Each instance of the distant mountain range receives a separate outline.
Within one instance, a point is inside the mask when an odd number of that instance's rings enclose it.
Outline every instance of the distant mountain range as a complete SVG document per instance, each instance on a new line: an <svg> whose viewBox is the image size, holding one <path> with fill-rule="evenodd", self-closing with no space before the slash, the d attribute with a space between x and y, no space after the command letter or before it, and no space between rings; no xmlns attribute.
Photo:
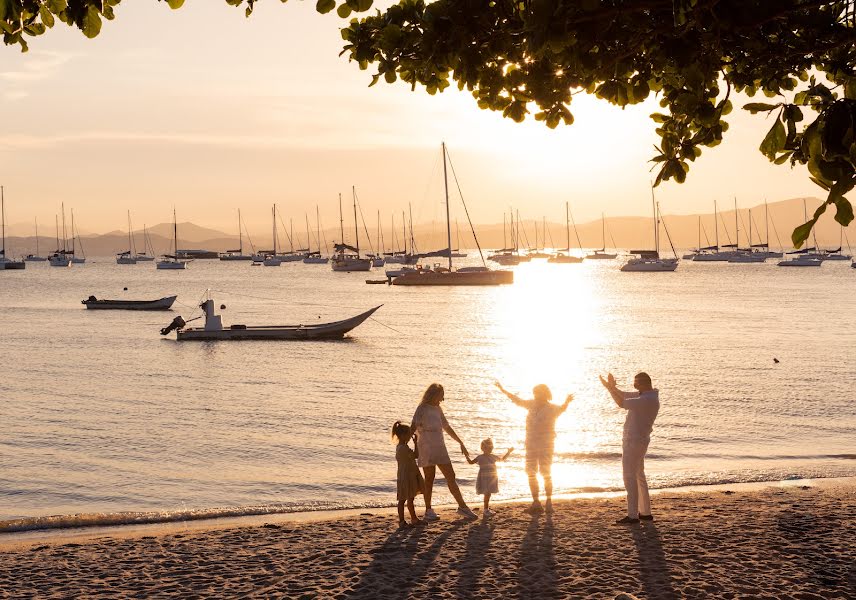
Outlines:
<svg viewBox="0 0 856 600"><path fill-rule="evenodd" d="M664 215L663 219L675 248L694 248L699 242L699 217L703 228L701 245L714 245L717 229L720 244L726 244L735 240L735 213L733 208L720 204L716 228L712 212L699 215ZM606 216L606 246L622 248L648 248L653 246L653 217L634 217ZM791 248L790 235L795 227L804 222L802 197L768 204L770 220L769 231L771 247ZM178 223L179 249L195 248L222 251L238 247L238 236L187 222ZM566 243L566 223L546 222L546 245L542 241L544 230L543 220L523 219L520 234L523 249L535 245L536 225L539 246L564 247ZM127 231L116 230L103 234L82 235L81 242L86 256L110 256L128 249ZM445 226L439 222L413 226L417 247L421 252L445 247ZM7 226L6 248L9 256L19 256L36 252L36 237L26 235L28 225ZM496 248L511 244L507 226L505 236L501 224L475 225L482 249ZM823 247L838 247L841 231L839 225L833 221L834 208L830 208L816 228L817 243ZM172 223L160 223L147 229L156 253L168 252L172 242ZM584 248L601 247L601 220L577 224L577 232ZM755 244L766 239L767 231L763 204L751 207L753 238ZM741 246L747 242L749 231L749 208L740 208L738 219ZM476 248L467 223L460 223L460 247ZM258 232L251 235L256 248L271 248L270 233ZM43 256L53 250L56 244L55 237L40 235L39 250ZM391 249L393 236L401 248L401 231L392 232L388 229L382 232L387 249ZM322 230L322 247L325 239L330 246L339 238L338 229ZM368 251L377 239L377 230L369 229L371 243L367 243L361 230L361 247ZM813 197L805 199L808 215L812 214L822 200ZM133 232L137 250L143 250L143 231L139 229ZM278 246L287 250L291 247L284 232L280 231ZM294 248L305 247L305 236L295 232ZM571 248L578 247L575 231L570 228ZM661 234L661 249L668 250L669 242L666 236ZM457 232L453 225L453 246L457 246ZM353 242L353 232L346 231L346 241ZM244 237L245 251L250 252L250 242ZM311 247L318 247L312 232Z"/></svg>

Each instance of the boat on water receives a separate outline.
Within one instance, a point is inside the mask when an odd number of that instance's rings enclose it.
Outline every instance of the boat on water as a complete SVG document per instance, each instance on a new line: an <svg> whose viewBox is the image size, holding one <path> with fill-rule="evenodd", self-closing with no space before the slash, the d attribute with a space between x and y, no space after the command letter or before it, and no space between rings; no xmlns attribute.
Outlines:
<svg viewBox="0 0 856 600"><path fill-rule="evenodd" d="M309 225L308 216L306 216L307 238L307 245L309 249L306 255L303 259L303 263L308 264L326 264L329 262L329 258L321 254L321 238L320 215L319 208L316 204L316 239L318 246L318 250L316 251L311 250L311 245L309 235ZM325 247L326 245L326 238L325 240Z"/></svg>
<svg viewBox="0 0 856 600"><path fill-rule="evenodd" d="M513 283L513 272L509 271L489 269L486 265L479 246L479 253L482 258L483 267L468 267L455 270L453 266L450 209L447 168L448 154L445 143L441 143L443 166L446 214L447 234L447 247L443 250L429 254L437 256L444 255L448 257L448 267L441 267L436 265L432 268L423 268L404 273L392 279L392 285L401 286L483 286L509 284ZM478 242L476 237L476 246Z"/></svg>
<svg viewBox="0 0 856 600"><path fill-rule="evenodd" d="M219 254L219 260L224 261L252 261L254 252L250 255L244 254L243 245L243 233L241 215L240 209L238 209L239 249L227 250L224 252Z"/></svg>
<svg viewBox="0 0 856 600"><path fill-rule="evenodd" d="M23 260L17 261L8 258L6 254L5 233L5 199L3 186L0 186L0 226L2 226L2 237L0 237L0 270L20 270L25 269L27 263Z"/></svg>
<svg viewBox="0 0 856 600"><path fill-rule="evenodd" d="M584 260L583 257L570 254L570 228L571 218L569 208L569 202L566 202L566 247L563 251L559 251L554 255L548 259L548 263L561 264L579 264ZM574 222L574 230L581 248L581 245L577 231Z"/></svg>
<svg viewBox="0 0 856 600"><path fill-rule="evenodd" d="M85 254L80 236L75 227L73 207L71 210L71 231L72 235L71 242L71 260L72 264L84 264L86 260ZM80 249L81 256L77 256L77 248Z"/></svg>
<svg viewBox="0 0 856 600"><path fill-rule="evenodd" d="M132 227L129 209L127 214L128 226L128 250L117 254L116 257L116 263L122 265L137 264L136 254L132 237Z"/></svg>
<svg viewBox="0 0 856 600"><path fill-rule="evenodd" d="M782 267L818 267L823 265L823 261L816 258L803 256L799 256L794 258L783 260L777 263L777 266Z"/></svg>
<svg viewBox="0 0 856 600"><path fill-rule="evenodd" d="M64 208L64 202L61 205L63 220L63 238L62 245L60 248L59 235L59 219L55 214L56 228L56 249L48 258L49 265L55 267L70 267L72 263L70 256L69 258L70 251L67 250L67 241Z"/></svg>
<svg viewBox="0 0 856 600"><path fill-rule="evenodd" d="M221 316L214 313L214 301L209 298L199 305L204 313L204 326L199 328L186 328L187 323L181 316L177 317L166 327L160 330L161 335L167 336L171 331L176 331L177 341L255 340L332 340L341 339L349 332L371 317L382 305L377 306L360 314L343 320L325 323L292 325L253 326L234 324L228 327L223 326Z"/></svg>
<svg viewBox="0 0 856 600"><path fill-rule="evenodd" d="M146 225L144 223L143 231L144 251L135 253L134 257L137 262L151 262L155 260L156 254L147 231Z"/></svg>
<svg viewBox="0 0 856 600"><path fill-rule="evenodd" d="M617 253L607 253L605 246L605 216L602 212L602 247L599 249L595 249L593 253L586 255L586 260L612 260L617 257Z"/></svg>
<svg viewBox="0 0 856 600"><path fill-rule="evenodd" d="M36 254L28 254L24 259L25 262L45 262L49 259L40 255L39 248L39 244L38 227L37 218L34 219L35 227L35 232Z"/></svg>
<svg viewBox="0 0 856 600"><path fill-rule="evenodd" d="M817 245L816 234L812 231L814 243L814 247L801 248L785 254L793 257L778 262L776 266L783 267L817 267L821 266L826 255L823 251L818 251ZM808 222L806 202L803 198L804 210L804 220Z"/></svg>
<svg viewBox="0 0 856 600"><path fill-rule="evenodd" d="M131 310L169 310L178 296L171 296L153 300L124 300L98 299L94 296L90 296L85 300L80 301L88 309L108 309Z"/></svg>
<svg viewBox="0 0 856 600"><path fill-rule="evenodd" d="M179 260L177 252L177 223L176 214L174 208L174 217L173 221L174 227L174 234L172 247L175 254L169 254L162 256L163 260L157 262L155 267L159 270L182 270L186 269L187 261Z"/></svg>
<svg viewBox="0 0 856 600"><path fill-rule="evenodd" d="M344 231L341 194L339 196L340 222L340 235L342 239L342 243L338 243L334 245L335 253L331 261L331 267L334 272L363 272L370 271L372 267L372 259L366 258L360 256L358 227L355 186L352 186L356 246L350 246L344 242Z"/></svg>
<svg viewBox="0 0 856 600"><path fill-rule="evenodd" d="M651 189L654 219L654 250L631 250L630 254L638 255L619 267L622 272L673 272L677 269L679 261L664 221L663 226L675 257L671 258L662 258L659 253L660 241L659 229L662 218L658 204L655 199L652 184Z"/></svg>

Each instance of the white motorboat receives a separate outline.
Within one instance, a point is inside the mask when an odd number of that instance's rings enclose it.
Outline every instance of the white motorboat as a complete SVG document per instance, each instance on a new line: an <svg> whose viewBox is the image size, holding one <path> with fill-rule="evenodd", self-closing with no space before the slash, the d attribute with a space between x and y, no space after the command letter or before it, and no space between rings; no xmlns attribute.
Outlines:
<svg viewBox="0 0 856 600"><path fill-rule="evenodd" d="M214 313L214 302L210 297L199 305L204 312L205 322L202 328L186 328L186 322L180 316L175 318L169 326L161 329L161 335L167 335L172 331L176 331L177 341L255 340L330 340L341 339L349 332L361 324L383 305L378 306L353 317L334 322L291 325L253 326L235 324L224 328L220 316Z"/></svg>
<svg viewBox="0 0 856 600"><path fill-rule="evenodd" d="M659 253L660 239L659 231L662 218L659 207L654 198L653 184L651 190L655 226L654 231L654 250L631 250L630 253L638 256L630 259L619 268L623 272L672 272L677 269L679 262L664 221L663 222L663 227L676 258L662 258Z"/></svg>
<svg viewBox="0 0 856 600"><path fill-rule="evenodd" d="M174 235L172 248L174 253L163 256L163 260L157 262L155 267L159 270L182 270L186 269L187 261L179 260L176 255L177 251L177 222L175 208L174 211Z"/></svg>
<svg viewBox="0 0 856 600"><path fill-rule="evenodd" d="M505 270L492 270L487 267L482 256L483 266L453 269L450 209L448 186L447 164L448 156L445 143L441 143L443 166L447 232L447 245L445 249L427 254L422 256L446 256L448 260L448 267L435 266L431 269L424 268L404 273L392 279L392 285L403 286L489 286L513 283L513 272Z"/></svg>

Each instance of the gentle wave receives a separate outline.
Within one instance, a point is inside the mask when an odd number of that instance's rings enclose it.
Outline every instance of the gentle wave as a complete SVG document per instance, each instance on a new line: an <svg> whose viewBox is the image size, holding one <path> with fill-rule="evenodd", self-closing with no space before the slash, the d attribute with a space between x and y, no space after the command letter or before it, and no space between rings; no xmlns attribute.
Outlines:
<svg viewBox="0 0 856 600"><path fill-rule="evenodd" d="M29 517L0 521L0 535L41 530L157 524L213 519L328 511L392 508L396 504L381 502L356 504L326 504L322 503L261 505L238 507L223 507L169 511L143 512L88 513L34 517ZM651 489L679 489L683 487L692 487L750 483L770 483L808 478L821 479L826 477L799 473L783 477L771 477L760 474L748 475L743 476L689 477L677 486L672 484L652 485ZM625 488L618 486L582 486L568 489L556 489L555 494L594 494L623 492ZM854 458L853 454L846 457Z"/></svg>

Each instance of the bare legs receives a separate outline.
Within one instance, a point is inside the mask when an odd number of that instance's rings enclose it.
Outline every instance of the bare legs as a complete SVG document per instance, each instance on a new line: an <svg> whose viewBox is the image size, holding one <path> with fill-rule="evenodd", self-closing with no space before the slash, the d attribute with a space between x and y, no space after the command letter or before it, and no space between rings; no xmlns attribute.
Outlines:
<svg viewBox="0 0 856 600"><path fill-rule="evenodd" d="M433 492L433 484L435 477L437 468L439 468L446 480L448 488L459 507L466 507L455 477L455 473L451 463L442 465L423 467L425 485L424 496L426 511L431 509L431 504Z"/></svg>
<svg viewBox="0 0 856 600"><path fill-rule="evenodd" d="M411 523L416 525L419 521L415 511L414 500L415 499L411 498L407 500L398 500L398 506L399 526L405 526L406 522L404 518L404 507L406 502L407 506L411 519Z"/></svg>
<svg viewBox="0 0 856 600"><path fill-rule="evenodd" d="M552 500L553 486L551 472L553 454L553 450L552 446L540 448L527 448L526 465L530 490L533 499L533 503L530 510L534 513L541 511L539 487L537 476L539 472L543 478L546 498L546 507L548 511L552 511Z"/></svg>
<svg viewBox="0 0 856 600"><path fill-rule="evenodd" d="M489 510L489 504L491 496L491 494L489 493L485 493L484 496L484 510L487 511Z"/></svg>

